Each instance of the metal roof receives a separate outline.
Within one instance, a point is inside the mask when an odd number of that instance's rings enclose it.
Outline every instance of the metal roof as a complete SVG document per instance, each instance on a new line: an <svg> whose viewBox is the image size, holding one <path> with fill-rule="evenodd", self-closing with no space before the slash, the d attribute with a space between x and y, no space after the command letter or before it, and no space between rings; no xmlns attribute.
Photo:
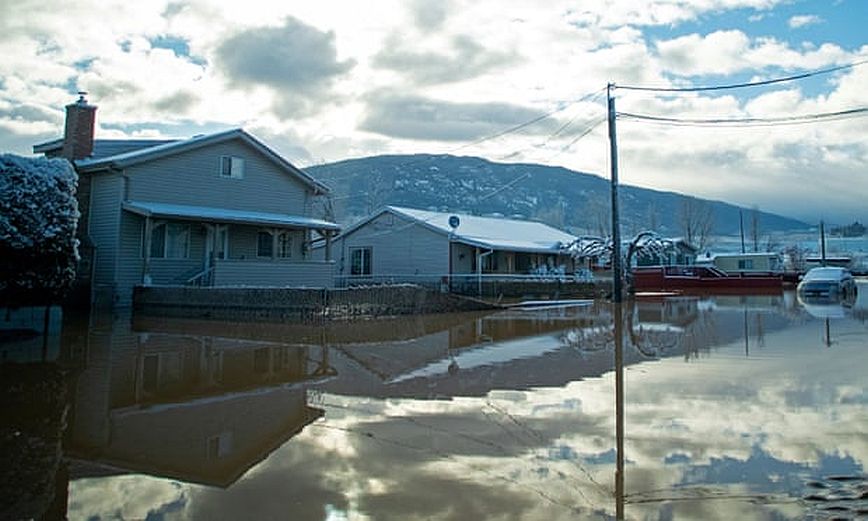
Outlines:
<svg viewBox="0 0 868 521"><path fill-rule="evenodd" d="M294 228L301 228L336 231L341 228L335 223L309 217L221 208L181 205L153 202L127 201L122 204L124 209L133 213L148 217L166 218L203 221L218 223L231 223Z"/></svg>
<svg viewBox="0 0 868 521"><path fill-rule="evenodd" d="M440 233L451 236L453 241L487 249L534 253L557 253L565 246L576 240L575 236L542 223L495 217L484 217L465 214L429 211L393 206L388 206L348 228L342 235L346 236L383 213L390 213L413 220L421 225ZM448 224L451 216L458 216L459 226L454 229Z"/></svg>

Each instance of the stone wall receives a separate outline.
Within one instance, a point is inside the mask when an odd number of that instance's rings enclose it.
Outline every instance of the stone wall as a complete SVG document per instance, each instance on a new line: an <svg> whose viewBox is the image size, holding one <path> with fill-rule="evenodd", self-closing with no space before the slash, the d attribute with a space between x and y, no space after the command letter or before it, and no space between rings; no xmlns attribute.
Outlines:
<svg viewBox="0 0 868 521"><path fill-rule="evenodd" d="M134 309L141 314L177 317L255 320L286 320L304 322L405 315L497 309L498 306L466 297L436 292L415 285L395 285L332 289L266 288L205 288L182 286L137 286L134 292Z"/></svg>

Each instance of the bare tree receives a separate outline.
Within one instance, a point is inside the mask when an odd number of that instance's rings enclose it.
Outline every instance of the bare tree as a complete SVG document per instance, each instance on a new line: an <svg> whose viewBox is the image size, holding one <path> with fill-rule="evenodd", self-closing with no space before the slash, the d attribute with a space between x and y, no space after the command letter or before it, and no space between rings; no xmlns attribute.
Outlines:
<svg viewBox="0 0 868 521"><path fill-rule="evenodd" d="M778 238L777 238L771 234L768 234L765 239L765 252L779 252L781 249L781 244Z"/></svg>
<svg viewBox="0 0 868 521"><path fill-rule="evenodd" d="M393 187L383 172L376 170L371 172L367 179L367 184L365 194L365 208L366 214L370 214L379 209L386 204L393 191Z"/></svg>
<svg viewBox="0 0 868 521"><path fill-rule="evenodd" d="M681 203L679 209L678 218L684 240L689 244L696 247L701 251L709 246L714 226L714 222L713 207L707 202L691 197L684 197L681 199Z"/></svg>
<svg viewBox="0 0 868 521"><path fill-rule="evenodd" d="M645 229L653 231L657 231L660 225L660 219L659 210L656 204L652 200L648 205L646 209L646 224Z"/></svg>
<svg viewBox="0 0 868 521"><path fill-rule="evenodd" d="M337 211L334 197L331 194L318 196L314 201L319 204L320 208L319 214L323 220L337 223Z"/></svg>
<svg viewBox="0 0 868 521"><path fill-rule="evenodd" d="M586 208L588 218L587 227L589 234L600 236L608 236L611 232L611 213L610 206L606 200L598 197L599 198L587 199Z"/></svg>
<svg viewBox="0 0 868 521"><path fill-rule="evenodd" d="M559 200L557 203L549 207L540 208L535 213L535 218L556 228L564 228L566 224L565 202Z"/></svg>

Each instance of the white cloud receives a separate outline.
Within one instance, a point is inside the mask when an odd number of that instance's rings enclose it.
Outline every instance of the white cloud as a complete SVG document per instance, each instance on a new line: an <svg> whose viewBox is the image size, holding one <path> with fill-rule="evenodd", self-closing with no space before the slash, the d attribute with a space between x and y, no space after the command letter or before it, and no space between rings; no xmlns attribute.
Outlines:
<svg viewBox="0 0 868 521"><path fill-rule="evenodd" d="M805 70L851 61L854 56L835 44L823 44L818 48L794 49L786 43L770 37L752 38L740 30L724 30L702 35L695 33L670 40L663 40L656 42L656 49L664 69L683 75L726 75L749 71L760 71L770 68L779 68Z"/></svg>
<svg viewBox="0 0 868 521"><path fill-rule="evenodd" d="M818 24L823 22L822 18L816 15L796 15L789 18L788 22L788 26L793 29L802 27L810 25Z"/></svg>
<svg viewBox="0 0 868 521"><path fill-rule="evenodd" d="M0 9L0 107L0 122L2 146L21 153L29 135L35 142L59 134L63 106L72 100L76 89L90 90L102 128L129 134L147 128L182 135L206 128L244 126L276 138L287 153L317 161L383 153L442 152L455 146L455 128L428 132L426 139L391 130L389 138L370 132L371 117L406 100L435 100L455 109L449 119L455 124L463 107L522 107L545 112L608 84L683 85L694 76L750 75L759 78L850 62L868 54L868 49L847 49L831 40L790 44L783 35L758 37L749 28L714 26L715 15L734 9L749 9L752 16L773 16L780 0L656 0L640 4L630 0L603 3L557 0L542 7L518 0L492 3L464 0L441 3L377 0L371 3L326 1L276 4L267 0L208 0L141 2L82 0L73 4L48 1L5 2ZM704 130L705 141L695 140L692 133L666 129L667 142L656 138L662 133L624 125L623 153L627 159L646 153L634 168L624 171L625 178L649 186L738 199L749 171L758 167L753 158L763 158L763 165L792 165L782 154L796 143L820 158L830 158L850 164L864 158L864 147L848 138L865 130L860 120L775 133L777 146L758 150L757 131L731 132L721 139ZM536 148L538 130L468 149L465 153L547 162L600 173L607 172L605 132L595 132L563 152L567 139ZM857 80L863 73L857 70L831 78L823 93L790 101L794 110L841 108L867 103ZM739 101L698 96L676 103L649 101L648 111L659 108L674 116L747 113L753 92L743 92ZM717 176L715 185L685 173L693 170L720 172L719 156L745 158L735 173ZM672 26L694 21L704 32L650 41L644 30ZM471 136L498 127L492 123L463 123L462 135ZM187 52L176 52L153 44L161 38L182 44ZM405 116L418 115L421 107L410 107ZM684 156L689 146L705 152ZM708 140L726 147L714 152ZM619 108L634 104L626 95ZM381 98L386 91L396 95L391 101ZM785 199L774 209L787 211ZM860 184L852 192L868 193ZM749 178L752 189L761 181ZM683 175L670 175L678 167Z"/></svg>

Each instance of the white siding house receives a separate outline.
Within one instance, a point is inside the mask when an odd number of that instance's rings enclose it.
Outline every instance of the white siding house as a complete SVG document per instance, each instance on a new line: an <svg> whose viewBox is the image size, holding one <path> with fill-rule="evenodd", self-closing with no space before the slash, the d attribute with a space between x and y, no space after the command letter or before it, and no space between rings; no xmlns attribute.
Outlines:
<svg viewBox="0 0 868 521"><path fill-rule="evenodd" d="M35 146L34 152L70 158L79 174L80 237L86 258L78 270L89 280L95 295L120 306L130 306L133 287L139 284L168 284L332 287L335 265L329 255L316 262L307 252L314 233L329 238L340 229L336 224L313 216L313 198L329 190L245 131L237 129L180 140L94 140L92 132L95 108L82 99L67 107L67 124L64 138Z"/></svg>
<svg viewBox="0 0 868 521"><path fill-rule="evenodd" d="M563 250L565 246L576 240L575 236L541 223L501 218L429 211L388 206L348 228L334 240L334 255L338 264L337 275L341 284L361 284L371 282L412 282L426 284L441 284L477 276L498 277L559 273L570 274L574 268L572 260Z"/></svg>

